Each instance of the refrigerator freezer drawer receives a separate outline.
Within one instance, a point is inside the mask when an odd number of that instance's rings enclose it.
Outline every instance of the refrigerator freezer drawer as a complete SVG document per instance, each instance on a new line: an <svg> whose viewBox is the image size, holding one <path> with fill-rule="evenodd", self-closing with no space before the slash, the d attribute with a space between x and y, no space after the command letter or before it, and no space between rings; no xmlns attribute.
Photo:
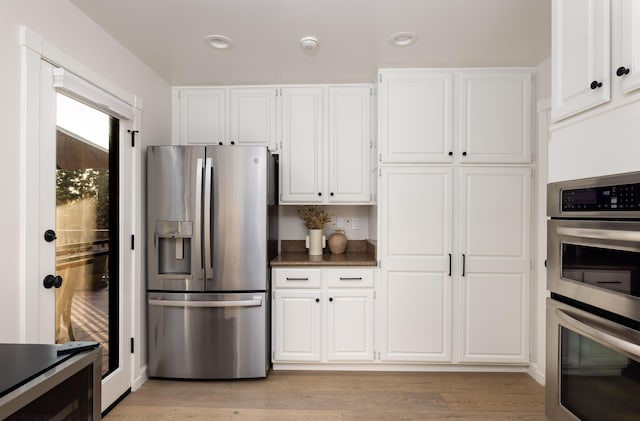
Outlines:
<svg viewBox="0 0 640 421"><path fill-rule="evenodd" d="M187 293L148 293L149 314L149 375L153 377L197 379L265 378L268 372L267 307L269 303L265 292L258 293L207 294Z"/></svg>

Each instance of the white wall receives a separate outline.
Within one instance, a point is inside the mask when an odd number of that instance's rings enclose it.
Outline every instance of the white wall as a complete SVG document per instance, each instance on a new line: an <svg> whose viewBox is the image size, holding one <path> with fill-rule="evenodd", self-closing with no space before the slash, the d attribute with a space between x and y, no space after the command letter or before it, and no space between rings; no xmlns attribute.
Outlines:
<svg viewBox="0 0 640 421"><path fill-rule="evenodd" d="M124 91L142 98L144 102L143 114L140 128L140 148L136 155L142 170L143 149L146 143L170 143L170 89L169 85L88 18L80 12L68 0L1 0L0 5L0 56L3 60L0 72L0 113L3 130L0 166L3 201L0 211L0 227L4 240L0 244L0 254L3 264L2 291L0 295L0 316L4 322L0 324L0 342L19 342L29 335L24 330L24 302L35 298L21 296L21 282L42 283L39 279L22 279L25 265L32 265L38 250L26 250L23 257L20 245L24 243L21 227L34 221L22 221L21 203L24 193L24 162L30 158L23 155L21 141L21 51L19 41L19 26L23 25L41 36L46 43L53 46L78 63ZM134 315L135 334L140 336L143 321L142 300L138 297L140 301L135 303ZM134 372L147 363L144 350L139 348L136 358ZM143 284L140 279L135 279L136 286L141 293ZM130 180L142 189L143 179ZM137 219L142 220L141 212Z"/></svg>
<svg viewBox="0 0 640 421"><path fill-rule="evenodd" d="M363 205L337 205L335 206L322 206L322 208L332 216L332 220L325 225L323 232L327 238L337 229L344 229L346 237L350 240L364 240L369 239L369 214L371 206ZM280 215L279 224L279 240L304 240L308 232L303 222L298 216L296 211L300 206L290 205L281 205L279 208ZM337 227L337 218L344 218L345 221L342 227ZM353 217L358 219L358 229L353 229L352 221Z"/></svg>

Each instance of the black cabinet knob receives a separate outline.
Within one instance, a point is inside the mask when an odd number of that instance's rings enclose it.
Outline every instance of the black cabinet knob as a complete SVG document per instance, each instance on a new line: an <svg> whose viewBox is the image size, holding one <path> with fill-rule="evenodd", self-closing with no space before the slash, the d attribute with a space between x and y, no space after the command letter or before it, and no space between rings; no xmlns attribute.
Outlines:
<svg viewBox="0 0 640 421"><path fill-rule="evenodd" d="M332 192L331 191L330 196L334 196L334 193Z"/></svg>
<svg viewBox="0 0 640 421"><path fill-rule="evenodd" d="M333 298L331 296L329 299L330 302L333 302Z"/></svg>
<svg viewBox="0 0 640 421"><path fill-rule="evenodd" d="M623 66L620 66L616 71L616 75L619 77L623 76L629 73L630 71L630 69Z"/></svg>
<svg viewBox="0 0 640 421"><path fill-rule="evenodd" d="M320 299L318 298L315 299L316 302L320 302Z"/></svg>
<svg viewBox="0 0 640 421"><path fill-rule="evenodd" d="M452 150L451 152L450 150L448 153L449 156L452 156L453 154Z"/></svg>
<svg viewBox="0 0 640 421"><path fill-rule="evenodd" d="M602 87L602 83L597 81L592 81L590 85L590 87L593 91L594 90L598 88Z"/></svg>
<svg viewBox="0 0 640 421"><path fill-rule="evenodd" d="M49 274L50 275L46 275L43 281L43 286L48 289L53 288L51 287L59 288L62 284L63 280L61 276L56 276Z"/></svg>
<svg viewBox="0 0 640 421"><path fill-rule="evenodd" d="M463 156L467 156L467 152L465 151L463 152L462 153Z"/></svg>
<svg viewBox="0 0 640 421"><path fill-rule="evenodd" d="M222 140L221 142L220 140L218 144L222 146L223 144Z"/></svg>
<svg viewBox="0 0 640 421"><path fill-rule="evenodd" d="M57 237L55 231L51 229L47 229L44 234L44 238L46 242L51 242L57 239Z"/></svg>
<svg viewBox="0 0 640 421"><path fill-rule="evenodd" d="M235 141L231 141L231 143L230 141L231 145L235 145Z"/></svg>
<svg viewBox="0 0 640 421"><path fill-rule="evenodd" d="M322 196L322 193L320 192L318 192L318 196Z"/></svg>

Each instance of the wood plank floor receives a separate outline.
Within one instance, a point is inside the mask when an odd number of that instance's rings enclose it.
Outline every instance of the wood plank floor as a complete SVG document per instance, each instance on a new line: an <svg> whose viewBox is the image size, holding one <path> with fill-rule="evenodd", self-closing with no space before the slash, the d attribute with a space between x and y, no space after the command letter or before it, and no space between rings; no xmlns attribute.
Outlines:
<svg viewBox="0 0 640 421"><path fill-rule="evenodd" d="M127 397L104 418L108 421L123 420L276 420L280 421L299 420L331 420L352 421L375 420L465 420L482 421L505 420L544 420L544 388L524 373L425 373L383 372L308 372L274 371L267 379L228 381L191 381L149 380L138 390Z"/></svg>

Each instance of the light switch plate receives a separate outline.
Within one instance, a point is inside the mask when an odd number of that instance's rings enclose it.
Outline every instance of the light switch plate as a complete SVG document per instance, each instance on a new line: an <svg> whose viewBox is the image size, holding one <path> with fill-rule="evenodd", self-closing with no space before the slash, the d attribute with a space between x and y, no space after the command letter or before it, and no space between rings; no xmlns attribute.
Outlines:
<svg viewBox="0 0 640 421"><path fill-rule="evenodd" d="M354 230L358 230L359 228L359 218L351 218L351 228Z"/></svg>

